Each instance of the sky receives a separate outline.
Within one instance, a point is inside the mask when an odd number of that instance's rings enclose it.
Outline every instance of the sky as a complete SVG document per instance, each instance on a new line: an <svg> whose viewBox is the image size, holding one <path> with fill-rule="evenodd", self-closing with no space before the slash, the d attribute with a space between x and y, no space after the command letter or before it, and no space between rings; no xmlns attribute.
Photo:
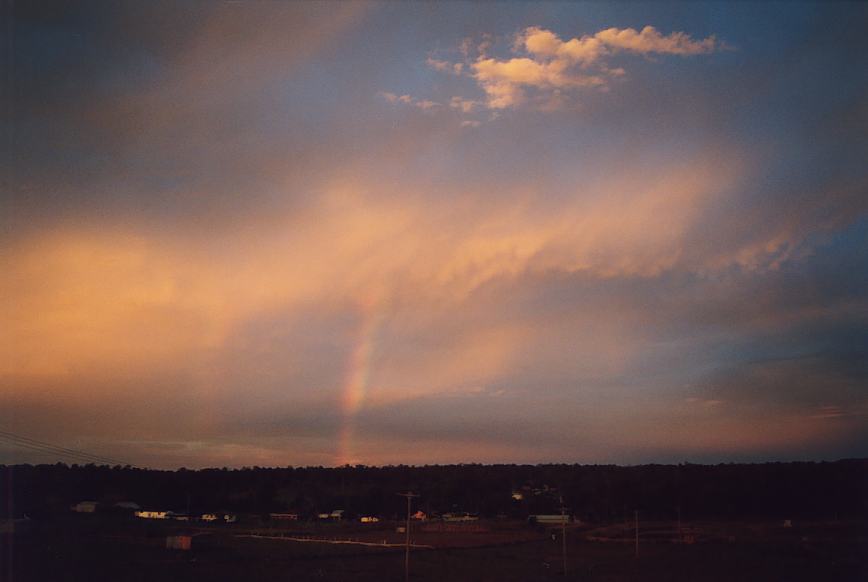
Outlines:
<svg viewBox="0 0 868 582"><path fill-rule="evenodd" d="M836 459L868 455L868 5L855 3L628 3L40 2L4 3L0 228L0 430L146 467L471 463L658 463ZM0 445L0 462L55 462L58 458L7 443Z"/></svg>

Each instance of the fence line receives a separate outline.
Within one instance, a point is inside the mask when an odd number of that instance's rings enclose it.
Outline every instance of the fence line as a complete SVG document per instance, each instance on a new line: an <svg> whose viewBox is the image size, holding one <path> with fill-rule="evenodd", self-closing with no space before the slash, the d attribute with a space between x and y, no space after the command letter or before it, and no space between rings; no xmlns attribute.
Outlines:
<svg viewBox="0 0 868 582"><path fill-rule="evenodd" d="M275 536L269 536L253 534L238 534L234 537L244 537L262 539L269 539L291 541L313 543L340 544L349 545L359 545L373 547L400 548L406 547L404 543L392 544L384 542L380 543L359 541L347 539L345 540L336 539L332 540L319 538L305 537ZM435 547L430 545L414 544L410 543L410 547L420 549L435 549Z"/></svg>

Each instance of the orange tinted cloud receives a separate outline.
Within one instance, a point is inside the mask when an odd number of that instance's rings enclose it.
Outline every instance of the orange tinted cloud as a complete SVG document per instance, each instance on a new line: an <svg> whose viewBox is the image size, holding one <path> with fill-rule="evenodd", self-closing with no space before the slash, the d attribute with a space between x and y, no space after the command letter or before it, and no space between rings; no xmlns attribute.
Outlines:
<svg viewBox="0 0 868 582"><path fill-rule="evenodd" d="M622 52L643 55L661 54L691 56L713 52L722 48L722 44L712 36L696 41L687 33L675 31L665 36L650 25L641 30L612 28L564 41L552 31L531 25L517 35L513 44L513 52L525 52L529 55L502 60L488 56L487 51L480 50L477 59L466 63L455 63L429 58L427 63L438 71L460 74L466 69L486 95L486 107L496 110L522 107L530 101L528 90L534 91L532 103L539 109L545 111L560 108L563 102L563 92L592 88L607 90L612 79L622 77L626 74L622 67L608 67L607 58Z"/></svg>

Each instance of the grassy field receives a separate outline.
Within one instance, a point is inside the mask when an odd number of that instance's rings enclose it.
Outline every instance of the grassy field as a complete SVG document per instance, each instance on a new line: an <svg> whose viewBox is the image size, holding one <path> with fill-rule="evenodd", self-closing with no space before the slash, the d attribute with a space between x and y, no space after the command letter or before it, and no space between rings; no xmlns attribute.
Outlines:
<svg viewBox="0 0 868 582"><path fill-rule="evenodd" d="M421 581L483 581L588 580L600 581L777 580L786 581L817 580L868 581L868 523L795 523L790 529L776 523L694 523L682 525L695 533L695 544L672 543L668 533L676 531L674 524L644 524L647 537L642 539L639 558L635 558L632 531L621 524L570 530L567 537L568 570L564 577L560 538L556 530L533 529L520 523L493 522L481 532L430 532L413 535L414 542L434 545L435 550L416 550L411 553L411 579ZM325 539L385 539L390 543L404 538L389 525L369 529L350 524L329 526L296 524L292 527L268 528L247 526L187 527L182 524L106 520L94 515L31 523L25 532L2 535L2 577L13 582L56 581L193 581L268 580L403 581L404 549L241 537L254 532L270 535L303 535ZM176 533L194 533L191 551L166 550L164 537Z"/></svg>

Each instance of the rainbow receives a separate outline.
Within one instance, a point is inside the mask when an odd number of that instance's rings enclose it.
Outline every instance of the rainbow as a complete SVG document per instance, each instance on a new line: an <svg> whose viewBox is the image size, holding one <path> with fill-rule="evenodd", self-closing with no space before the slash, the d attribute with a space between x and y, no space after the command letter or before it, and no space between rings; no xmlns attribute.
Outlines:
<svg viewBox="0 0 868 582"><path fill-rule="evenodd" d="M375 350L376 339L382 318L382 311L377 302L369 301L362 303L362 315L360 328L358 332L358 340L349 358L346 377L341 396L341 425L338 437L338 447L335 462L337 466L361 462L355 455L353 443L355 430L355 419L363 404L367 393L373 354Z"/></svg>

